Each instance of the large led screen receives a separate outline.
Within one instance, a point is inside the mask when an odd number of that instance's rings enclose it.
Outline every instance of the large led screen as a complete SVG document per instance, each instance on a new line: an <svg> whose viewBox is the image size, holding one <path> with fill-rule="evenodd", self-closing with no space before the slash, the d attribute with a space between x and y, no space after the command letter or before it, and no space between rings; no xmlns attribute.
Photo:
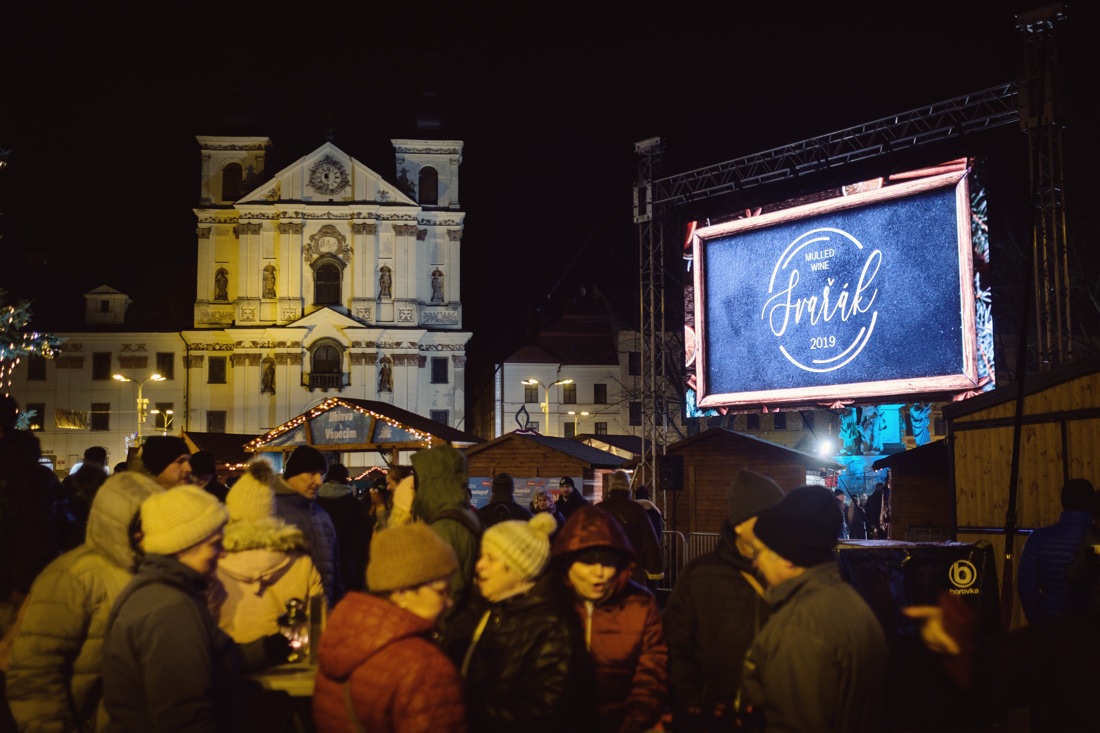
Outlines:
<svg viewBox="0 0 1100 733"><path fill-rule="evenodd" d="M894 177L898 182L695 230L693 237L694 309L694 384L698 408L828 404L835 401L950 393L976 389L979 385L970 213L966 167L960 163L943 172Z"/></svg>

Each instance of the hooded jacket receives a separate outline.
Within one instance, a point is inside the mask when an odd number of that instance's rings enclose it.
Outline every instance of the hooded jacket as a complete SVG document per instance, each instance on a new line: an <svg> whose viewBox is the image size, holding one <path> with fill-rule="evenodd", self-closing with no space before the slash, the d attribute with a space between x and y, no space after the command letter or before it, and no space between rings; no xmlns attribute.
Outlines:
<svg viewBox="0 0 1100 733"><path fill-rule="evenodd" d="M660 540L657 536L652 523L644 507L632 499L628 487L617 488L613 482L607 498L595 505L606 510L617 519L625 531L630 543L634 550L636 562L632 571L633 579L640 584L646 585L647 580L654 581L662 579L664 563Z"/></svg>
<svg viewBox="0 0 1100 733"><path fill-rule="evenodd" d="M247 643L279 631L277 618L285 612L287 602L295 597L309 603L310 598L324 595L322 579L307 551L305 538L301 530L276 517L230 521L225 527L223 543L226 554L219 559L217 567L217 580L212 590L219 626L238 643Z"/></svg>
<svg viewBox="0 0 1100 733"><path fill-rule="evenodd" d="M574 594L574 605L585 631L586 643L595 665L598 720L600 733L640 733L655 727L663 715L668 699L668 650L660 613L655 597L648 589L633 581L626 563L612 580L613 589L607 599L596 604ZM633 558L633 551L624 532L611 515L598 507L584 506L577 510L566 523L554 542L550 561L568 587L568 571L578 553L591 548L610 548L624 558Z"/></svg>
<svg viewBox="0 0 1100 733"><path fill-rule="evenodd" d="M13 640L9 670L5 681L10 708L21 730L90 730L94 728L100 698L100 673L108 615L112 605L132 577L139 557L130 544L129 528L144 499L163 490L153 479L137 472L122 472L107 478L94 497L88 519L85 543L54 560L41 574L32 587L21 624Z"/></svg>
<svg viewBox="0 0 1100 733"><path fill-rule="evenodd" d="M379 597L351 591L330 615L319 649L319 667L312 702L316 730L326 733L352 733L358 729L380 733L465 733L467 728L461 679L452 662L443 653L432 638L435 625ZM349 720L349 703L359 722L358 728ZM345 683L350 700L345 699Z"/></svg>
<svg viewBox="0 0 1100 733"><path fill-rule="evenodd" d="M442 445L414 453L411 459L416 475L416 493L412 504L414 515L424 521L454 549L459 562L459 570L452 579L451 591L454 605L441 621L442 626L461 611L470 592L480 548L480 534L472 529L480 526L480 521L469 507L467 495L467 467L465 455L451 446Z"/></svg>

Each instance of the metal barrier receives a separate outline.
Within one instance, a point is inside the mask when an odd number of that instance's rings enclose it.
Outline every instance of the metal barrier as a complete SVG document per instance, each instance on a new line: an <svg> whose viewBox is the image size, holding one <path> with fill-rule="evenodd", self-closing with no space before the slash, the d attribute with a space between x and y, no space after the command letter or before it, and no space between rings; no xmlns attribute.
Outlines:
<svg viewBox="0 0 1100 733"><path fill-rule="evenodd" d="M675 583L680 570L696 557L711 551L716 547L721 536L720 533L690 533L686 536L678 531L664 531L662 544L664 559L665 574L663 580L658 583L658 591L671 591Z"/></svg>

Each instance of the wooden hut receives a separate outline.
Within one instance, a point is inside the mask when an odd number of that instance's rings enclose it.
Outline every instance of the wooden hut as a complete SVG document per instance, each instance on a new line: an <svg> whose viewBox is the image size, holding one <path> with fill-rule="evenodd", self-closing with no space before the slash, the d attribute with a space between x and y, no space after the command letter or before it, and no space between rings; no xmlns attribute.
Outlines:
<svg viewBox="0 0 1100 733"><path fill-rule="evenodd" d="M906 451L893 454L877 460L871 465L874 470L889 469L891 480L890 509L890 539L917 542L954 540L955 536L955 499L951 487L949 460L946 440L939 440Z"/></svg>
<svg viewBox="0 0 1100 733"><path fill-rule="evenodd" d="M1017 527L1022 534L1057 521L1061 511L1060 490L1067 478L1082 477L1100 485L1100 359L1073 363L1052 371L1026 375L1023 398L1015 512ZM958 540L967 542L989 539L1003 565L1002 590L1013 602L1010 619L1013 628L1023 623L1015 587L1016 556L1027 537L1015 536L1011 553L1006 554L1006 513L1009 506L1019 385L1005 385L985 394L943 408L950 450L952 489L955 496Z"/></svg>
<svg viewBox="0 0 1100 733"><path fill-rule="evenodd" d="M514 431L491 441L465 448L474 503L478 505L487 501L488 489L493 476L503 472L511 474L516 484L515 500L523 505L535 490L545 488L557 495L559 478L566 476L572 477L584 496L591 501L600 501L603 497L602 489L607 475L623 466L627 459L571 439L553 437L526 431Z"/></svg>
<svg viewBox="0 0 1100 733"><path fill-rule="evenodd" d="M699 533L718 533L727 516L726 492L738 470L748 469L773 478L785 491L806 484L808 474L816 475L823 469L841 469L841 465L832 460L723 428L716 427L668 446L665 452L670 456L680 456L683 464L683 490L668 490L655 500L661 502L667 530L689 535Z"/></svg>

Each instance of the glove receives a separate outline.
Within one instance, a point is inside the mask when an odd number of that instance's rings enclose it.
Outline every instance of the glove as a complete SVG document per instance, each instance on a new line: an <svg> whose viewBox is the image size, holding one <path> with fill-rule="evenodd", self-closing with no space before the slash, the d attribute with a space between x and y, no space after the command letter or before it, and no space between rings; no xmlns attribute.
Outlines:
<svg viewBox="0 0 1100 733"><path fill-rule="evenodd" d="M289 658L293 650L288 639L282 633L276 633L262 637L262 646L265 658L270 665L276 665L283 664L289 661Z"/></svg>

